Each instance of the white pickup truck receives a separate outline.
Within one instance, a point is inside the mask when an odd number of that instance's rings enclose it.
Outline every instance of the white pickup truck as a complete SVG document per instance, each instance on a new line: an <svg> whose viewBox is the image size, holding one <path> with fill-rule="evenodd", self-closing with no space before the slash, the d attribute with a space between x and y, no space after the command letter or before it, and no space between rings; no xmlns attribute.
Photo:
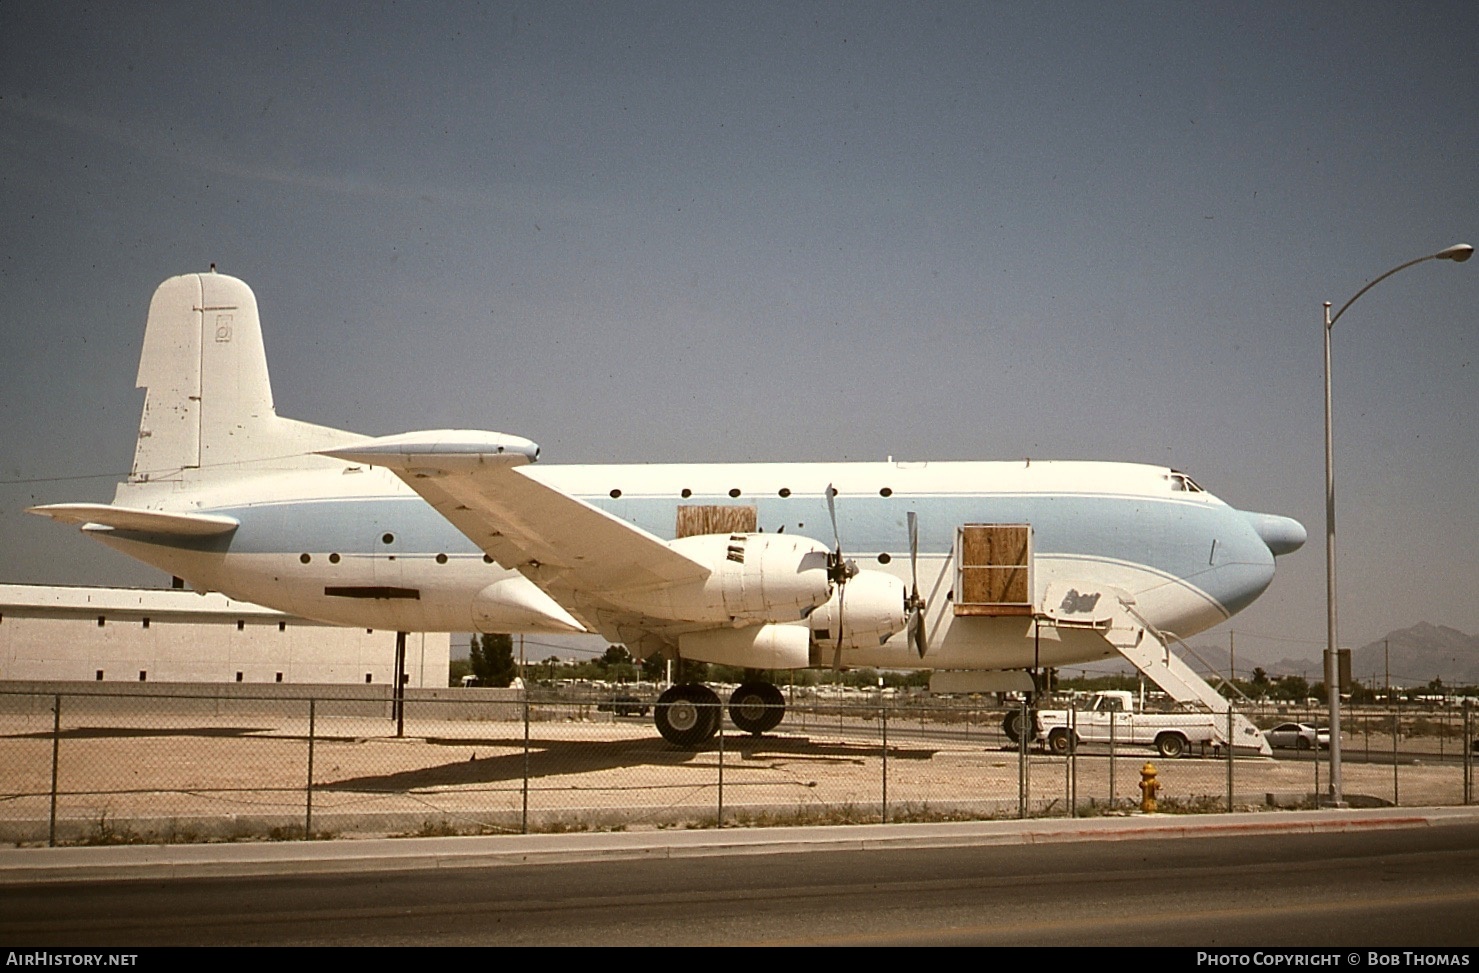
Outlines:
<svg viewBox="0 0 1479 973"><path fill-rule="evenodd" d="M1185 712L1151 713L1137 711L1135 694L1122 690L1095 692L1087 707L1071 713L1067 710L1037 710L1036 715L1036 737L1056 753L1067 753L1075 742L1104 744L1153 746L1163 758L1181 757L1193 746L1221 747L1227 743L1226 728L1218 726L1219 717L1209 712Z"/></svg>

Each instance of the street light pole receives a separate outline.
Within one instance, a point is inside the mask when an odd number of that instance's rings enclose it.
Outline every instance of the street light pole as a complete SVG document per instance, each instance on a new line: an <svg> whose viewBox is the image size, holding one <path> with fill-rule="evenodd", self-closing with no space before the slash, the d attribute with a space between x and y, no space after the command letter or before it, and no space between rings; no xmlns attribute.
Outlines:
<svg viewBox="0 0 1479 973"><path fill-rule="evenodd" d="M1333 460L1333 433L1331 375L1331 332L1335 323L1353 303L1378 283L1407 268L1429 260L1450 260L1456 263L1467 261L1475 250L1470 244L1457 244L1438 252L1403 263L1367 283L1332 316L1330 301L1323 303L1324 325L1325 434L1327 602L1327 646L1325 660L1325 675L1329 710L1330 764L1328 806L1344 807L1342 788L1340 747L1340 694L1337 654L1336 565L1335 552L1335 494Z"/></svg>
<svg viewBox="0 0 1479 973"><path fill-rule="evenodd" d="M1325 448L1326 553L1327 581L1327 645L1324 662L1325 679L1329 715L1330 763L1328 805L1336 807L1344 806L1341 779L1340 742L1340 718L1338 668L1336 664L1337 622L1335 533L1335 494L1333 460L1333 428L1331 374L1331 330L1334 322L1331 316L1331 301L1323 304L1325 403L1324 418Z"/></svg>

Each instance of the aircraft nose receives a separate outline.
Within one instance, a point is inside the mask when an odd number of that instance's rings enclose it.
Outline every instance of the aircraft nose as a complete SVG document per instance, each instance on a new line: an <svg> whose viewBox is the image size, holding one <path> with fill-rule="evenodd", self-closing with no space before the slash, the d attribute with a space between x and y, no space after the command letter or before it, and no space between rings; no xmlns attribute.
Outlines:
<svg viewBox="0 0 1479 973"><path fill-rule="evenodd" d="M1307 532L1303 525L1294 519L1277 515L1247 512L1245 514L1256 532L1274 556L1281 556L1298 550L1307 540Z"/></svg>

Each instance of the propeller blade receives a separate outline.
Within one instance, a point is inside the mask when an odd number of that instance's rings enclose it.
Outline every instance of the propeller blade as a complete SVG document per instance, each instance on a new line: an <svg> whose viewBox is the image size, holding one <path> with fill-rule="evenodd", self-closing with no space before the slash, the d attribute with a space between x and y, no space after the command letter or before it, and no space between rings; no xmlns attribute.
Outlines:
<svg viewBox="0 0 1479 973"><path fill-rule="evenodd" d="M917 560L918 554L918 520L916 512L911 510L907 515L909 538L912 587L912 596L917 598L918 592Z"/></svg>
<svg viewBox="0 0 1479 973"><path fill-rule="evenodd" d="M833 666L832 666L834 674L840 673L843 643L843 610L845 586L839 586L837 590L838 607L837 616L837 634L834 651Z"/></svg>
<svg viewBox="0 0 1479 973"><path fill-rule="evenodd" d="M834 650L833 667L834 673L840 673L841 666L845 617L844 608L845 603L844 596L846 583L857 573L858 569L855 563L844 559L839 529L837 523L835 503L836 488L830 483L825 492L829 517L834 532L834 550L829 558L829 578L836 587L837 607L836 619L837 633Z"/></svg>
<svg viewBox="0 0 1479 973"><path fill-rule="evenodd" d="M908 624L909 641L916 651L920 659L924 658L927 649L928 638L922 605L912 611L909 617Z"/></svg>
<svg viewBox="0 0 1479 973"><path fill-rule="evenodd" d="M911 589L906 602L908 640L922 660L927 650L928 636L924 615L925 601L919 596L917 567L918 553L918 519L915 511L909 511L907 517L909 535L911 574Z"/></svg>
<svg viewBox="0 0 1479 973"><path fill-rule="evenodd" d="M837 553L840 562L841 550L840 534L838 528L835 509L835 501L836 491L833 485L829 483L825 493L830 521L834 534L834 549Z"/></svg>

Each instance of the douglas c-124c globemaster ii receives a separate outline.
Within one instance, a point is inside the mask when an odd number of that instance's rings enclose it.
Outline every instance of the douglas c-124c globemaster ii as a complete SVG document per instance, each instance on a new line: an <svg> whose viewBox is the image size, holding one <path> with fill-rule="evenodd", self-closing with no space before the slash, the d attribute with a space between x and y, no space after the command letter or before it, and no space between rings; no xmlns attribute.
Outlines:
<svg viewBox="0 0 1479 973"><path fill-rule="evenodd" d="M172 277L152 297L137 382L147 390L132 472L110 504L64 503L31 508L205 590L326 622L406 631L596 633L633 651L770 671L817 666L930 667L938 691L1031 690L1029 669L1083 663L1123 654L1178 699L1226 713L1228 705L1165 646L1215 625L1253 602L1274 578L1275 557L1300 548L1306 531L1291 518L1236 510L1171 468L1126 463L1026 461L544 466L533 441L502 433L444 429L374 438L281 417L274 410L255 294L241 281L213 272ZM675 745L695 746L717 732L721 703L709 687L691 683L668 688L654 707L656 726ZM763 733L781 722L785 702L775 686L756 678L729 699L730 718L743 731ZM1266 749L1261 734L1236 716L1233 744Z"/></svg>

